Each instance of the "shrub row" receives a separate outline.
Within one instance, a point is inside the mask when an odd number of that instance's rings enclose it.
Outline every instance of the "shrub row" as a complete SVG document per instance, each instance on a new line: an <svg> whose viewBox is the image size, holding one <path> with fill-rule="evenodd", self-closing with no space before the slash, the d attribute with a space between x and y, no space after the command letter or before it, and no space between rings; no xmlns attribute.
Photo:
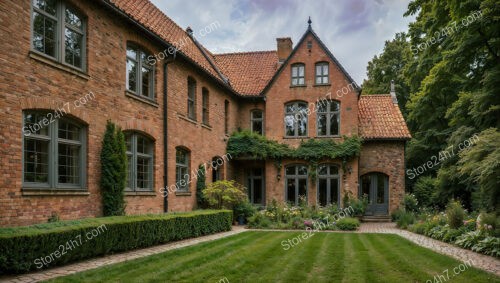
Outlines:
<svg viewBox="0 0 500 283"><path fill-rule="evenodd" d="M187 213L156 215L107 217L67 222L70 224L59 223L39 225L27 227L0 229L0 274L24 273L31 270L65 264L71 262L114 253L161 244L173 241L231 230L232 218L232 212L224 209L219 211L199 211Z"/></svg>

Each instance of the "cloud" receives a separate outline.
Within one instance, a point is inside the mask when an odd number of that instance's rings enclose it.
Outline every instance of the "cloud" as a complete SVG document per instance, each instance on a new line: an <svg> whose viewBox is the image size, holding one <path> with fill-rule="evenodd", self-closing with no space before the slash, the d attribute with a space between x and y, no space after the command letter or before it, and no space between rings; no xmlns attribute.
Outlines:
<svg viewBox="0 0 500 283"><path fill-rule="evenodd" d="M366 76L366 66L369 61L383 50L384 42L393 38L396 32L406 31L408 24L414 18L404 18L403 15L410 0L339 0L335 1L327 0L306 1L302 0L202 0L195 1L177 0L151 0L154 4L183 28L191 26L200 42L212 52L217 53L268 50L276 50L276 43L275 38L289 36L296 43L307 29L307 18L311 16L314 30L355 80L360 84ZM199 31L217 21L221 25L204 36L200 36Z"/></svg>

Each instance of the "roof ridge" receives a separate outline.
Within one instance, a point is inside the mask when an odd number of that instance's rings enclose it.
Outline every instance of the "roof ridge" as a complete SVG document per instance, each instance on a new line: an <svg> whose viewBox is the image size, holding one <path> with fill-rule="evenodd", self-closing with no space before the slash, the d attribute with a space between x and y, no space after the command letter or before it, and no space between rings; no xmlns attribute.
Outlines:
<svg viewBox="0 0 500 283"><path fill-rule="evenodd" d="M267 53L275 53L278 51L274 50L263 50L261 51L250 51L238 52L220 53L215 53L212 55L217 56L234 55L250 54Z"/></svg>

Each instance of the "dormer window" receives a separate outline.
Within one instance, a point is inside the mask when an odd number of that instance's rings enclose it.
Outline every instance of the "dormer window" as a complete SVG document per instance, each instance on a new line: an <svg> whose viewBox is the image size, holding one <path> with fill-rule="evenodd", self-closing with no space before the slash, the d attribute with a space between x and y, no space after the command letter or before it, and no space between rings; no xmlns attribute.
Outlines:
<svg viewBox="0 0 500 283"><path fill-rule="evenodd" d="M298 64L293 64L291 68L291 85L294 86L301 86L305 85L305 65L301 63L296 63Z"/></svg>

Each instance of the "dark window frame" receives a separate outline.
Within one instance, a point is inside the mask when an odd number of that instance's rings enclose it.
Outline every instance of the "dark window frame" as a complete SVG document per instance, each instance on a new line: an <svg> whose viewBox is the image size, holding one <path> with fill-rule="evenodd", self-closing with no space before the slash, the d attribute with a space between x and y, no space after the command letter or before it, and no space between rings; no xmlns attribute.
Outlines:
<svg viewBox="0 0 500 283"><path fill-rule="evenodd" d="M315 64L315 85L326 85L330 84L329 75L329 63L327 62L319 62ZM320 69L320 72L318 72L318 67L322 67ZM326 74L325 71L324 66L326 66ZM319 78L320 82L318 82L318 80Z"/></svg>
<svg viewBox="0 0 500 283"><path fill-rule="evenodd" d="M54 0L55 4L55 16L39 8L35 7L34 1L30 1L30 22L31 20L30 29L30 47L31 51L54 60L66 66L83 72L87 71L87 16L69 2L60 0ZM46 53L48 52L38 50L35 46L34 40L35 38L35 13L40 14L43 19L47 19L55 23L54 53L53 55ZM81 66L79 66L66 62L66 43L65 32L67 29L82 36L81 43ZM80 19L81 23L81 28L70 24L66 22L66 10L68 10Z"/></svg>
<svg viewBox="0 0 500 283"><path fill-rule="evenodd" d="M303 63L295 63L291 65L291 86L304 86L306 85L305 76L305 64ZM300 73L301 69L302 71L302 76ZM293 70L296 70L296 73L294 74L295 71Z"/></svg>
<svg viewBox="0 0 500 283"><path fill-rule="evenodd" d="M308 123L309 121L307 111L308 113L308 106L307 102L301 101L292 101L294 102L289 102L285 104L284 126L285 136L287 138L293 138L308 137L308 132L309 128ZM291 119L293 122L293 131L294 131L293 135L288 135L287 126L287 119ZM305 120L305 130L303 135L300 135L299 128L299 120L303 119ZM292 106L292 111L288 111L288 107Z"/></svg>
<svg viewBox="0 0 500 283"><path fill-rule="evenodd" d="M146 58L150 56L150 52L149 52L137 44L132 42L127 42L126 51L126 90L131 93L141 98L144 98L153 101L155 100L155 69L154 65L148 64ZM128 68L128 63L129 61L133 62L136 66L135 75L135 90L130 88L130 78ZM144 82L143 83L142 68L149 70L148 94L144 94L142 89ZM134 58L128 54L129 50L135 52L135 58Z"/></svg>
<svg viewBox="0 0 500 283"><path fill-rule="evenodd" d="M320 205L320 189L319 187L321 179L327 179L327 189L326 193L327 197L326 204L329 205L333 204L331 198L332 181L336 179L338 192L337 193L337 201L336 205L340 208L340 195L341 190L340 185L341 185L340 178L340 168L338 165L330 163L324 163L318 165L317 172L317 182L316 186L317 200L317 204ZM325 166L327 171L326 174L321 174L321 166ZM331 173L331 167L336 167L336 173Z"/></svg>
<svg viewBox="0 0 500 283"><path fill-rule="evenodd" d="M340 129L341 123L340 118L341 112L340 114L341 104L338 100L329 99L325 100L320 100L316 105L316 119L317 137L336 137L340 136ZM338 131L337 133L331 133L331 117L336 115L337 119ZM326 122L326 133L324 134L320 133L320 126L319 124L320 120L320 116L325 116ZM337 105L336 110L331 110L331 104L334 103ZM325 110L321 109L320 103L323 105Z"/></svg>
<svg viewBox="0 0 500 283"><path fill-rule="evenodd" d="M46 110L24 110L22 115L23 119L22 160L22 184L23 188L36 189L76 190L86 190L87 162L87 125L68 117L60 117L62 114L58 112ZM34 140L48 142L47 147L47 182L26 181L26 162L26 144L28 140ZM61 144L79 147L78 154L78 183L60 183L60 161L59 150ZM41 128L47 128L47 134L43 135L31 132L25 123L28 115L41 115L43 119L47 119L48 123ZM79 134L78 140L70 140L59 137L60 124L63 122L70 124L79 129Z"/></svg>
<svg viewBox="0 0 500 283"><path fill-rule="evenodd" d="M176 187L178 192L189 192L190 184L190 177L189 173L190 170L191 152L185 148L181 147L176 147L176 175L175 173L176 181ZM184 154L184 158L185 162L180 164L179 159L179 154ZM183 186L180 184L183 179L185 183ZM183 175L181 171L186 171Z"/></svg>
<svg viewBox="0 0 500 283"><path fill-rule="evenodd" d="M197 91L197 83L195 79L191 77L188 77L187 82L187 117L192 120L196 121L197 117L196 110L197 105L196 101Z"/></svg>
<svg viewBox="0 0 500 283"><path fill-rule="evenodd" d="M255 132L261 135L264 135L264 111L260 109L255 109L250 112L250 128L252 132ZM254 129L254 122L260 122L261 124L261 130L260 132L256 132ZM261 116L260 118L256 118L254 117L254 113L258 113L256 112L260 112Z"/></svg>
<svg viewBox="0 0 500 283"><path fill-rule="evenodd" d="M285 167L285 199L288 203L288 183L289 179L293 179L295 183L294 194L295 202L296 203L292 205L298 206L299 204L299 196L300 198L299 189L299 180L305 180L306 184L306 201L308 200L309 186L309 181L308 170L307 165L303 164L290 164ZM299 167L301 167L305 168L305 174L299 174ZM294 167L294 174L289 174L287 173L288 169Z"/></svg>
<svg viewBox="0 0 500 283"><path fill-rule="evenodd" d="M127 174L126 191L135 191L133 192L141 191L139 192L147 191L149 192L154 190L154 152L155 144L154 140L147 136L143 134L136 131L127 131L123 134L125 134L127 144L130 137L131 152L127 149L126 153L127 157L127 166L131 166L127 168ZM138 187L138 158L148 159L148 178L147 182L151 185L148 187ZM138 151L138 138L143 138L148 142L149 152L147 153L143 153Z"/></svg>
<svg viewBox="0 0 500 283"><path fill-rule="evenodd" d="M202 123L206 125L209 125L209 117L210 112L209 107L209 101L210 97L209 91L207 88L203 87L202 90Z"/></svg>

